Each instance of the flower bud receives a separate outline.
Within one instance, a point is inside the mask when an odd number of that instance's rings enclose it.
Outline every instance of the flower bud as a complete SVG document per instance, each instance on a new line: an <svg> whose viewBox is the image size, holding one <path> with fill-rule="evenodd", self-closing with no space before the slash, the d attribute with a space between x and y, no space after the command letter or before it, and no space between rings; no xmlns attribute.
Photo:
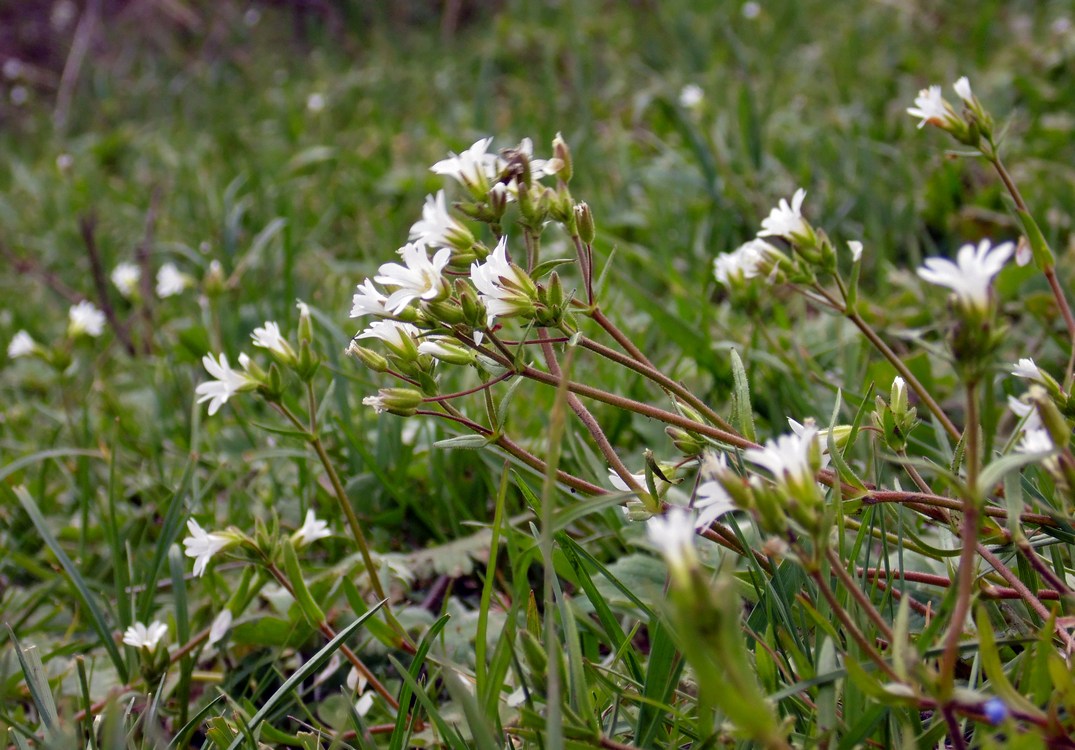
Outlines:
<svg viewBox="0 0 1075 750"><path fill-rule="evenodd" d="M210 297L217 297L223 294L226 290L226 276L223 268L219 261L214 259L210 264L208 269L203 279L203 290L206 295Z"/></svg>
<svg viewBox="0 0 1075 750"><path fill-rule="evenodd" d="M570 149L564 140L561 133L558 132L552 142L554 158L558 159L561 165L557 173L558 177L565 183L569 183L573 175L573 161Z"/></svg>
<svg viewBox="0 0 1075 750"><path fill-rule="evenodd" d="M320 365L320 359L312 350L309 339L303 339L300 348L298 359L295 365L295 369L300 378L305 382L309 382L313 377Z"/></svg>
<svg viewBox="0 0 1075 750"><path fill-rule="evenodd" d="M446 337L437 337L423 340L419 343L418 350L420 354L428 355L438 360L451 364L467 366L476 363L476 357L474 352L453 339Z"/></svg>
<svg viewBox="0 0 1075 750"><path fill-rule="evenodd" d="M388 360L382 355L375 351L359 345L356 341L352 340L347 348L345 353L355 357L361 361L366 367L375 372L386 372L389 368Z"/></svg>
<svg viewBox="0 0 1075 750"><path fill-rule="evenodd" d="M377 413L388 412L400 416L412 416L423 401L423 395L415 389L394 387L396 388L383 388L379 390L378 395L363 398L363 404L374 408Z"/></svg>
<svg viewBox="0 0 1075 750"><path fill-rule="evenodd" d="M298 338L300 342L313 342L313 336L312 317L308 306L305 302L298 300L296 306L299 311Z"/></svg>
<svg viewBox="0 0 1075 750"><path fill-rule="evenodd" d="M464 312L460 305L449 299L422 303L422 309L427 313L435 320L439 322L450 326L462 323L466 320Z"/></svg>
<svg viewBox="0 0 1075 750"><path fill-rule="evenodd" d="M574 206L576 229L579 237L585 245L592 244L595 237L595 226L592 211L586 202L580 202Z"/></svg>
<svg viewBox="0 0 1075 750"><path fill-rule="evenodd" d="M1069 446L1072 432L1070 425L1061 413L1046 389L1036 384L1030 387L1028 391L1029 399L1036 409L1043 426L1048 432L1054 444L1061 448Z"/></svg>

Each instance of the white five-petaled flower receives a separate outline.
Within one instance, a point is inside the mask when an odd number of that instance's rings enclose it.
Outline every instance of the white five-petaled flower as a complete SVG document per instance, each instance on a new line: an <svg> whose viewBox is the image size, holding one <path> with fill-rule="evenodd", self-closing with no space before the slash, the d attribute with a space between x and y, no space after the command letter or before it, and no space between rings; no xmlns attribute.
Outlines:
<svg viewBox="0 0 1075 750"><path fill-rule="evenodd" d="M742 453L745 459L768 470L778 482L785 483L790 486L799 486L813 482L814 472L815 452L819 452L816 439L818 432L814 425L808 423L798 431L768 440L764 447L747 449Z"/></svg>
<svg viewBox="0 0 1075 750"><path fill-rule="evenodd" d="M198 577L203 575L212 557L221 551L236 543L237 539L233 535L216 532L207 532L193 519L188 519L187 525L190 535L183 540L185 555L194 559L193 574Z"/></svg>
<svg viewBox="0 0 1075 750"><path fill-rule="evenodd" d="M19 330L12 338L7 348L7 354L10 359L28 356L34 353L37 348L37 344L27 331L23 330Z"/></svg>
<svg viewBox="0 0 1075 750"><path fill-rule="evenodd" d="M786 199L781 199L777 207L773 208L767 218L762 221L762 229L758 233L757 237L776 236L791 240L797 237L808 237L811 233L811 229L808 223L802 218L801 208L807 192L802 188L798 188L794 194L790 206Z"/></svg>
<svg viewBox="0 0 1075 750"><path fill-rule="evenodd" d="M210 627L209 635L206 644L208 646L212 646L219 642L224 637L231 626L233 621L233 615L230 609L225 608L214 619Z"/></svg>
<svg viewBox="0 0 1075 750"><path fill-rule="evenodd" d="M781 254L773 245L763 240L754 239L745 243L731 253L723 253L714 259L714 274L716 278L723 286L730 287L760 275L760 266L767 257L771 258Z"/></svg>
<svg viewBox="0 0 1075 750"><path fill-rule="evenodd" d="M350 317L354 318L366 315L375 315L383 317L392 316L392 311L386 307L387 297L378 290L370 279L366 279L363 283L357 286L357 293L353 294L352 306Z"/></svg>
<svg viewBox="0 0 1075 750"><path fill-rule="evenodd" d="M486 308L487 316L487 326L491 327L495 318L531 313L534 309L533 300L537 292L533 282L523 270L509 261L507 257L506 236L503 236L484 264L472 263L470 277L479 292L479 298Z"/></svg>
<svg viewBox="0 0 1075 750"><path fill-rule="evenodd" d="M492 141L492 137L477 140L470 148L458 155L452 153L447 159L436 162L431 168L434 173L454 178L475 194L484 196L501 169L501 162L495 154L486 153Z"/></svg>
<svg viewBox="0 0 1075 750"><path fill-rule="evenodd" d="M200 384L195 388L195 393L198 397L197 403L209 401L208 414L212 417L230 397L243 390L254 387L257 383L245 373L232 369L229 365L226 355L221 353L217 360L208 354L203 357L203 364L206 370L214 379ZM244 361L246 355L240 355L240 364Z"/></svg>
<svg viewBox="0 0 1075 750"><path fill-rule="evenodd" d="M190 282L190 278L181 272L179 270L175 264L169 262L162 265L158 271L156 279L156 292L157 296L163 299L180 294L184 291Z"/></svg>
<svg viewBox="0 0 1075 750"><path fill-rule="evenodd" d="M675 505L664 516L655 516L647 521L647 533L650 539L660 550L675 577L682 581L688 576L690 569L697 564L697 553L694 545L695 523L692 518L692 513Z"/></svg>
<svg viewBox="0 0 1075 750"><path fill-rule="evenodd" d="M1014 245L1009 241L991 248L990 240L983 240L977 245L965 244L958 250L955 262L941 257L926 258L924 265L917 270L917 274L928 282L951 289L963 307L969 310L984 311L988 306L992 280L1000 271L1014 250Z"/></svg>
<svg viewBox="0 0 1075 750"><path fill-rule="evenodd" d="M1013 367L1011 374L1018 377L1038 381L1044 380L1040 370L1032 358L1021 358Z"/></svg>
<svg viewBox="0 0 1075 750"><path fill-rule="evenodd" d="M328 527L327 523L321 520L317 519L312 509L308 509L303 524L293 533L291 538L293 543L296 547L302 547L312 543L319 539L331 536L331 532Z"/></svg>
<svg viewBox="0 0 1075 750"><path fill-rule="evenodd" d="M697 489L693 505L698 514L695 520L695 528L701 530L709 527L717 518L726 513L736 510L736 507L730 496L721 484L715 480L709 480L700 484Z"/></svg>
<svg viewBox="0 0 1075 750"><path fill-rule="evenodd" d="M444 190L439 190L435 196L430 195L426 197L421 219L412 225L409 236L415 243L436 248L449 247L464 250L469 249L476 241L470 230L449 213Z"/></svg>
<svg viewBox="0 0 1075 750"><path fill-rule="evenodd" d="M84 300L69 308L69 318L68 333L72 338L83 334L92 337L99 337L103 332L106 320L105 315L91 302Z"/></svg>
<svg viewBox="0 0 1075 750"><path fill-rule="evenodd" d="M959 120L949 104L944 100L940 85L932 85L925 89L920 90L914 102L915 106L907 109L907 114L922 119L917 127L921 128L928 124L944 127L957 124Z"/></svg>
<svg viewBox="0 0 1075 750"><path fill-rule="evenodd" d="M130 298L136 294L141 276L141 270L137 265L127 262L122 262L115 267L111 275L111 280L123 297Z"/></svg>
<svg viewBox="0 0 1075 750"><path fill-rule="evenodd" d="M127 645L137 648L142 648L151 652L156 650L158 646L168 634L168 626L158 621L152 621L148 626L140 622L136 622L125 630L122 641Z"/></svg>
<svg viewBox="0 0 1075 750"><path fill-rule="evenodd" d="M541 159L533 159L533 145L532 140L528 137L524 137L521 141L516 150L526 156L530 166L531 178L538 179L555 174L563 167L563 163L559 158Z"/></svg>
<svg viewBox="0 0 1075 750"><path fill-rule="evenodd" d="M282 335L278 324L273 321L265 321L263 326L255 328L251 334L253 345L261 348L265 348L283 357L290 357L295 354L287 341Z"/></svg>
<svg viewBox="0 0 1075 750"><path fill-rule="evenodd" d="M382 264L374 281L385 285L397 287L388 297L384 306L394 313L400 313L414 298L429 301L446 298L450 293L450 287L442 275L443 268L449 263L451 256L451 248L441 248L430 260L424 246L409 243L399 250L404 260L404 265L396 263Z"/></svg>

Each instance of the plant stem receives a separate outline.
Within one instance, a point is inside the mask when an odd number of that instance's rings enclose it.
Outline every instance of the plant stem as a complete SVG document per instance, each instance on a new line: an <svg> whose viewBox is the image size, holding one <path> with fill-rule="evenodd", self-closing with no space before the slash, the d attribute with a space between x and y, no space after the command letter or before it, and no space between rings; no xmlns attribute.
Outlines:
<svg viewBox="0 0 1075 750"><path fill-rule="evenodd" d="M956 664L958 660L960 640L969 611L974 588L979 518L979 494L978 479L980 464L977 383L973 381L966 384L966 418L965 435L967 476L964 488L963 519L961 530L962 549L958 568L956 598L944 642L940 673L942 697L946 700L951 697L954 686Z"/></svg>
<svg viewBox="0 0 1075 750"><path fill-rule="evenodd" d="M885 640L891 645L894 640L894 635L890 627L864 591L860 588L844 567L844 563L833 549L829 548L826 552L830 565L837 578L862 609L876 626Z"/></svg>

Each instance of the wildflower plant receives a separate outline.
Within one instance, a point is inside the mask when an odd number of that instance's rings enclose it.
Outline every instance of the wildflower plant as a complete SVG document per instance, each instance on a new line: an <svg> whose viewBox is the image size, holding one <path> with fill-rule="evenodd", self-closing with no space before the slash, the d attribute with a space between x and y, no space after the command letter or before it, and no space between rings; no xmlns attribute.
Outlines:
<svg viewBox="0 0 1075 750"><path fill-rule="evenodd" d="M576 163L562 135L543 148L527 138L499 149L489 136L429 167L445 183L412 213L421 217L358 279L349 310L320 310L302 302L275 320L227 310L242 264L207 263L198 301L207 331L189 389L195 436L236 444L246 481L284 484L303 501L244 508L242 524L217 511L234 499L209 492L195 441L181 487L138 532L162 539L146 571L119 565L113 590L115 629L25 488L9 489L86 604L121 688L99 704L86 698L80 721L115 699L141 701L146 738L171 730L187 739L204 719L206 746L229 748L259 741L320 748L310 722L336 746L705 747L732 744L777 748L857 744L988 745L1004 732L1032 744L1065 746L1075 734L1073 584L1075 322L1054 255L1003 162L995 120L963 78L955 83L958 108L936 86L923 90L907 113L984 159L1010 197L1024 237L969 238L901 275L906 293L931 312L929 325L908 334L858 291L867 267L900 276L869 255L869 237L833 240L804 186L780 196L697 275L696 305L741 306L759 331L750 346L693 351L677 342L651 353L617 305L616 262L596 211L573 193ZM378 523L408 503L422 516L436 488L394 481L415 468L383 459L382 441L413 442L413 464L456 460L471 473L480 532L431 563L437 588L427 595L409 589L422 555L381 551L399 542ZM812 317L863 344L856 372L885 373L882 381L811 366L801 402L819 404L811 414L758 409L758 360L805 357L765 328L773 296L794 297ZM73 348L101 339L117 313L83 301L71 308L61 354L19 329L6 345L9 359L41 359L66 373ZM1040 277L1056 314L1037 338L1008 336L1022 321L1014 285ZM152 269L121 263L110 278L126 305L146 305ZM115 466L103 506L113 558L122 553ZM158 303L195 284L170 263L155 275ZM30 653L16 643L36 711L51 718ZM292 723L278 707L328 690L333 698ZM216 710L195 681L221 683L242 698ZM446 591L475 570L471 610ZM1031 249L1034 278L1012 274L1020 242ZM721 379L707 385L696 364L719 359ZM702 94L684 89L680 106L701 115ZM298 458L296 476L280 480L278 457ZM368 501L377 488L399 505L384 512ZM191 612L186 598L193 590L212 604ZM161 611L167 575L175 613ZM246 689L262 677L280 690ZM277 648L286 669L263 656ZM343 321L350 341L332 336Z"/></svg>

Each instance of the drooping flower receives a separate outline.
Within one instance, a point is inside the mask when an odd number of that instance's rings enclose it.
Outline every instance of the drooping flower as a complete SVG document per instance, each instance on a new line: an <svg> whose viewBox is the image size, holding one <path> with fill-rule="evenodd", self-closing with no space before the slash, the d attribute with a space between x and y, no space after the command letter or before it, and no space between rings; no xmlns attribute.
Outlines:
<svg viewBox="0 0 1075 750"><path fill-rule="evenodd" d="M745 243L731 253L723 253L714 259L714 273L717 281L726 287L732 287L743 283L748 280L760 275L763 262L774 259L781 255L780 251L768 242L758 239L754 239Z"/></svg>
<svg viewBox="0 0 1075 750"><path fill-rule="evenodd" d="M7 348L7 354L10 359L14 359L32 355L38 347L38 345L26 330L19 330L12 338Z"/></svg>
<svg viewBox="0 0 1075 750"><path fill-rule="evenodd" d="M652 542L659 548L673 574L682 581L688 577L690 569L696 566L698 562L697 552L694 545L695 525L690 512L675 505L664 516L655 516L647 521L647 534Z"/></svg>
<svg viewBox="0 0 1075 750"><path fill-rule="evenodd" d="M923 128L927 123L944 128L959 126L960 121L953 109L944 98L939 85L932 85L925 89L920 90L914 102L915 106L907 109L907 113L911 116L921 118L918 128Z"/></svg>
<svg viewBox="0 0 1075 750"><path fill-rule="evenodd" d="M162 299L181 294L191 282L191 278L179 271L175 264L169 262L162 265L158 271L156 279L156 295Z"/></svg>
<svg viewBox="0 0 1075 750"><path fill-rule="evenodd" d="M1014 243L1008 242L992 247L989 240L983 240L977 245L965 244L958 250L955 263L945 258L935 257L926 259L924 265L917 270L917 274L928 282L951 289L955 293L960 305L969 311L985 311L988 307L992 280L1000 271L1014 250Z"/></svg>
<svg viewBox="0 0 1075 750"><path fill-rule="evenodd" d="M141 648L151 652L156 650L158 646L168 634L168 626L158 621L152 621L148 626L140 622L136 622L125 630L122 641L127 645L137 648Z"/></svg>
<svg viewBox="0 0 1075 750"><path fill-rule="evenodd" d="M388 296L384 306L394 313L400 313L414 298L429 301L446 298L450 293L450 286L441 274L451 259L451 248L441 248L430 260L423 246L409 243L399 250L404 260L404 265L396 263L381 264L376 282L398 288Z"/></svg>
<svg viewBox="0 0 1075 750"><path fill-rule="evenodd" d="M801 208L807 192L802 188L798 188L794 194L790 206L786 199L781 199L777 207L773 208L767 218L762 221L762 229L758 232L757 237L776 236L789 240L793 240L797 238L809 238L812 234L812 229L802 216Z"/></svg>
<svg viewBox="0 0 1075 750"><path fill-rule="evenodd" d="M224 608L217 616L211 624L206 646L212 646L221 641L231 627L233 620L233 615L230 609Z"/></svg>
<svg viewBox="0 0 1075 750"><path fill-rule="evenodd" d="M141 270L137 265L127 262L122 262L115 267L111 275L111 279L113 283L117 288L122 296L129 299L136 294L138 290L138 286L141 276Z"/></svg>
<svg viewBox="0 0 1075 750"><path fill-rule="evenodd" d="M449 158L437 162L430 168L434 173L454 178L466 187L477 197L482 198L487 194L491 183L497 176L501 168L501 164L496 154L486 153L492 141L492 137L477 140L470 148L458 155L451 153Z"/></svg>
<svg viewBox="0 0 1075 750"><path fill-rule="evenodd" d="M213 556L238 542L237 538L231 534L216 532L207 532L193 519L188 519L187 525L190 535L183 540L185 555L194 559L193 574L197 577L202 576Z"/></svg>
<svg viewBox="0 0 1075 750"><path fill-rule="evenodd" d="M502 237L484 263L472 263L470 277L478 291L480 300L485 306L487 314L487 326L492 327L495 318L534 314L534 300L538 291L527 273L507 259L506 237Z"/></svg>
<svg viewBox="0 0 1075 750"><path fill-rule="evenodd" d="M105 315L91 302L83 300L70 308L69 315L68 334L73 338L83 335L91 337L99 337L103 332L106 320Z"/></svg>
<svg viewBox="0 0 1075 750"><path fill-rule="evenodd" d="M308 545L319 539L331 536L331 533L326 522L321 520L317 519L312 509L308 509L303 524L292 535L291 539L293 544L298 548Z"/></svg>
<svg viewBox="0 0 1075 750"><path fill-rule="evenodd" d="M430 195L426 197L421 219L413 224L410 230L409 238L417 244L436 248L449 247L461 250L467 250L473 246L475 239L470 230L450 214L447 207L445 192L441 190L434 196Z"/></svg>
<svg viewBox="0 0 1075 750"><path fill-rule="evenodd" d="M208 354L203 357L203 364L206 370L214 379L200 384L195 388L195 393L198 397L197 403L209 401L208 415L213 416L230 397L241 391L251 389L256 386L256 381L246 374L230 368L226 355L221 353L217 360ZM240 355L241 364L246 355Z"/></svg>

